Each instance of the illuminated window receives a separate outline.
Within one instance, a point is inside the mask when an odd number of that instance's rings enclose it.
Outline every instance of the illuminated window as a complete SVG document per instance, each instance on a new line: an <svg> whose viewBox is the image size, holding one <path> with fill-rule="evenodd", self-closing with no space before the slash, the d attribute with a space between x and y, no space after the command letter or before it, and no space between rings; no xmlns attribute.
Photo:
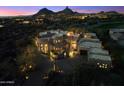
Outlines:
<svg viewBox="0 0 124 93"><path fill-rule="evenodd" d="M84 38L87 38L89 36L85 35L84 34Z"/></svg>
<svg viewBox="0 0 124 93"><path fill-rule="evenodd" d="M70 53L69 51L69 55L72 59L74 56L74 54L72 50Z"/></svg>
<svg viewBox="0 0 124 93"><path fill-rule="evenodd" d="M77 45L76 44L72 44L72 48L75 49L76 49Z"/></svg>
<svg viewBox="0 0 124 93"><path fill-rule="evenodd" d="M38 46L38 42L36 41L35 40L36 46Z"/></svg>
<svg viewBox="0 0 124 93"><path fill-rule="evenodd" d="M108 67L106 63L105 66L106 69Z"/></svg>
<svg viewBox="0 0 124 93"><path fill-rule="evenodd" d="M67 36L71 36L75 33L72 32L69 32L68 31Z"/></svg>
<svg viewBox="0 0 124 93"><path fill-rule="evenodd" d="M57 41L60 42L60 40Z"/></svg>
<svg viewBox="0 0 124 93"><path fill-rule="evenodd" d="M104 66L101 67L104 68Z"/></svg>
<svg viewBox="0 0 124 93"><path fill-rule="evenodd" d="M70 33L67 33L67 36L70 36Z"/></svg>
<svg viewBox="0 0 124 93"><path fill-rule="evenodd" d="M46 47L49 45L45 44L45 48Z"/></svg>
<svg viewBox="0 0 124 93"><path fill-rule="evenodd" d="M98 66L100 63L97 63Z"/></svg>
<svg viewBox="0 0 124 93"><path fill-rule="evenodd" d="M48 46L49 45L45 44L44 51L46 54L48 51Z"/></svg>
<svg viewBox="0 0 124 93"><path fill-rule="evenodd" d="M107 66L104 67L107 68Z"/></svg>

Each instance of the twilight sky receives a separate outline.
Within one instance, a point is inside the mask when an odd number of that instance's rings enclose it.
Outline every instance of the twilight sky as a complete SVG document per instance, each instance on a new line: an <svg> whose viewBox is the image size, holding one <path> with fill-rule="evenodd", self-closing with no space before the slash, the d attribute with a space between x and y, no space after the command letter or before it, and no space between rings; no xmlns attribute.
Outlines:
<svg viewBox="0 0 124 93"><path fill-rule="evenodd" d="M25 15L29 15L33 14L37 12L41 9L44 8L48 8L48 9L53 11L56 12L64 9L66 7L64 6L0 6L0 16L14 16ZM70 8L74 11L76 11L82 13L94 13L102 11L115 11L124 13L124 6L69 6L69 8Z"/></svg>

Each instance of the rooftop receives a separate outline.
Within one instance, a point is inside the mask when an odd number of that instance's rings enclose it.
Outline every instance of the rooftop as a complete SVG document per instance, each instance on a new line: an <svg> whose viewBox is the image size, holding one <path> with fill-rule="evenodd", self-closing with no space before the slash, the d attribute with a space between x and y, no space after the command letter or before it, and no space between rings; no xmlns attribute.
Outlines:
<svg viewBox="0 0 124 93"><path fill-rule="evenodd" d="M111 32L124 32L124 29L110 29Z"/></svg>
<svg viewBox="0 0 124 93"><path fill-rule="evenodd" d="M79 40L79 44L83 42L100 42L100 40L98 39L87 38L83 38Z"/></svg>
<svg viewBox="0 0 124 93"><path fill-rule="evenodd" d="M88 58L89 56L89 59L99 60L104 61L111 61L111 57L109 55L105 55L95 54L91 53L93 54L89 54Z"/></svg>
<svg viewBox="0 0 124 93"><path fill-rule="evenodd" d="M85 33L85 35L96 36L96 33Z"/></svg>
<svg viewBox="0 0 124 93"><path fill-rule="evenodd" d="M89 51L89 55L90 53L93 54L98 54L105 55L109 55L109 52L108 51L101 48L91 48Z"/></svg>
<svg viewBox="0 0 124 93"><path fill-rule="evenodd" d="M41 35L41 38L50 38L56 34L54 33L47 33L43 35Z"/></svg>
<svg viewBox="0 0 124 93"><path fill-rule="evenodd" d="M94 48L101 48L102 46L100 42L94 42L86 41L81 43L80 42L79 47Z"/></svg>
<svg viewBox="0 0 124 93"><path fill-rule="evenodd" d="M66 35L66 31L58 30L49 30L51 31L40 32L39 34L40 38L51 38L60 37L64 35L65 33Z"/></svg>

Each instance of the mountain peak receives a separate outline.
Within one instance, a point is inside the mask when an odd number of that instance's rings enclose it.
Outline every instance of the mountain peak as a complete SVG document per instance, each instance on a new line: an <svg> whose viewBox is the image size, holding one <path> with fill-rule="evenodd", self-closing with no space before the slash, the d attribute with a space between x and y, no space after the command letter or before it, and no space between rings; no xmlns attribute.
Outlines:
<svg viewBox="0 0 124 93"><path fill-rule="evenodd" d="M67 6L65 9L59 12L58 13L71 14L75 13Z"/></svg>
<svg viewBox="0 0 124 93"><path fill-rule="evenodd" d="M37 14L53 14L54 12L50 10L46 9L48 8L44 8L40 10Z"/></svg>
<svg viewBox="0 0 124 93"><path fill-rule="evenodd" d="M65 9L70 9L67 5Z"/></svg>

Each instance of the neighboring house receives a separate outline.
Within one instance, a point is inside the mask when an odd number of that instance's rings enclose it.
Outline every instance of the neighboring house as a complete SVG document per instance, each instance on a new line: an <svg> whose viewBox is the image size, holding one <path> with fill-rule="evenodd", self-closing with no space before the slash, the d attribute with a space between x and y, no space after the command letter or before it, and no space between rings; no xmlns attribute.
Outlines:
<svg viewBox="0 0 124 93"><path fill-rule="evenodd" d="M110 29L109 34L110 36L113 40L117 41L118 44L122 46L124 46L124 29Z"/></svg>
<svg viewBox="0 0 124 93"><path fill-rule="evenodd" d="M94 65L96 67L103 68L108 69L106 68L111 68L112 64L112 60L110 56L108 51L100 48L91 48L88 52L88 64Z"/></svg>
<svg viewBox="0 0 124 93"><path fill-rule="evenodd" d="M79 44L81 44L83 42L100 42L100 40L96 38L97 39L87 38L81 38L78 43Z"/></svg>
<svg viewBox="0 0 124 93"><path fill-rule="evenodd" d="M83 41L85 42L81 42L78 46L78 50L80 53L81 54L87 54L87 52L88 52L90 48L102 48L102 46L101 42L98 42L94 41L96 42L92 41Z"/></svg>
<svg viewBox="0 0 124 93"><path fill-rule="evenodd" d="M97 37L95 33L88 33L86 34L85 32L84 37L85 38L81 38L78 43L78 48L79 52L81 55L85 55L87 58L87 63L85 64L93 65L91 66L96 67L104 69L111 68L112 64L112 61L108 51L103 49L102 43Z"/></svg>

